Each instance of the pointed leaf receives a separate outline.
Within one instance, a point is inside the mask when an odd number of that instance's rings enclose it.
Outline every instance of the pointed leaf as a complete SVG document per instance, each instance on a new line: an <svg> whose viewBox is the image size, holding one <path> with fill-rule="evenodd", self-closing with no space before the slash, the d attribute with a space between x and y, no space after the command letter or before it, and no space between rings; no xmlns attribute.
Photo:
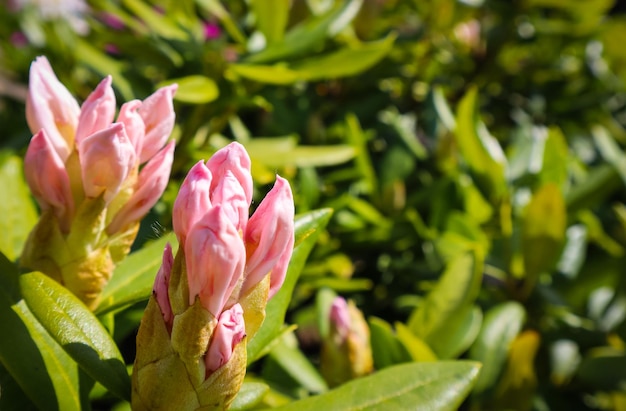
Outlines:
<svg viewBox="0 0 626 411"><path fill-rule="evenodd" d="M387 368L372 375L354 380L327 393L291 403L274 409L281 411L332 410L336 411L359 410L376 411L416 409L433 411L444 410L456 410L470 391L481 366L474 362L434 362L432 363L413 363L399 365Z"/></svg>
<svg viewBox="0 0 626 411"><path fill-rule="evenodd" d="M268 303L266 309L266 317L261 327L248 344L247 349L248 365L257 359L264 353L264 348L280 335L286 313L295 285L306 262L308 256L320 235L328 223L332 214L332 209L319 209L296 217L295 224L295 247L283 285L276 295Z"/></svg>
<svg viewBox="0 0 626 411"><path fill-rule="evenodd" d="M0 202L0 244L0 251L6 255L13 262L20 254L29 233L37 221L37 213L27 185L24 179L22 162L20 157L2 154L0 158L0 181L2 181L3 198Z"/></svg>
<svg viewBox="0 0 626 411"><path fill-rule="evenodd" d="M229 409L232 411L241 411L253 408L262 401L263 397L269 390L269 386L263 383L257 382L249 382L245 381L242 386Z"/></svg>
<svg viewBox="0 0 626 411"><path fill-rule="evenodd" d="M77 365L51 337L33 315L19 293L18 276L17 267L12 264L0 253L0 327L2 334L0 341L0 361L21 389L40 410L78 410L82 409L78 370ZM10 395L10 391L5 391L3 385L2 397Z"/></svg>
<svg viewBox="0 0 626 411"><path fill-rule="evenodd" d="M219 89L215 81L205 76L199 75L192 75L175 79L169 79L166 81L158 84L158 88L175 83L179 86L178 87L174 96L174 100L192 104L203 104L211 102L218 98L219 94Z"/></svg>
<svg viewBox="0 0 626 411"><path fill-rule="evenodd" d="M256 21L258 29L264 36L267 44L272 44L282 40L289 16L290 6L290 0L252 0L251 5L256 17Z"/></svg>
<svg viewBox="0 0 626 411"><path fill-rule="evenodd" d="M99 382L122 399L130 399L130 379L127 373L124 361L115 343L102 325L89 309L75 296L64 287L44 274L36 272L21 275L19 279L20 287L25 301L35 316L50 334L90 377Z"/></svg>
<svg viewBox="0 0 626 411"><path fill-rule="evenodd" d="M390 324L379 318L371 316L368 320L370 328L370 338L375 369L380 369L405 362L409 362L413 359L405 346L395 334Z"/></svg>

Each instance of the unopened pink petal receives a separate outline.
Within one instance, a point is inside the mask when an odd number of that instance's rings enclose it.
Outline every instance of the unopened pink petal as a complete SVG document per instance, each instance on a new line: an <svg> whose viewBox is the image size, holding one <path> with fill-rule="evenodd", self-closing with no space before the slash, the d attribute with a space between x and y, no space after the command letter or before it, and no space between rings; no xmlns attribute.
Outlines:
<svg viewBox="0 0 626 411"><path fill-rule="evenodd" d="M123 104L118 115L117 122L124 124L127 135L135 148L135 153L140 153L142 148L143 142L145 135L145 126L142 118L139 114L138 111L142 104L141 100L133 100Z"/></svg>
<svg viewBox="0 0 626 411"><path fill-rule="evenodd" d="M116 109L116 102L114 93L111 86L112 80L110 75L103 79L92 93L88 97L81 106L81 110L75 136L75 144L79 144L85 138L94 133L105 129L110 126L114 118Z"/></svg>
<svg viewBox="0 0 626 411"><path fill-rule="evenodd" d="M66 88L59 81L46 58L38 57L32 64L30 70L29 89L26 104L26 117L30 129L33 134L44 128L51 143L63 161L67 159L74 143L74 136L80 112L78 103Z"/></svg>
<svg viewBox="0 0 626 411"><path fill-rule="evenodd" d="M223 178L228 171L235 177L243 189L247 203L250 204L252 200L253 190L253 184L250 171L251 163L249 155L243 146L237 142L233 142L216 152L207 162L207 166L213 175L212 189L214 189Z"/></svg>
<svg viewBox="0 0 626 411"><path fill-rule="evenodd" d="M219 317L217 326L214 331L205 356L206 371L208 376L229 361L237 344L245 337L245 324L243 316L243 309L239 304L235 304L230 309L223 311Z"/></svg>
<svg viewBox="0 0 626 411"><path fill-rule="evenodd" d="M199 297L201 304L217 318L243 274L246 252L242 240L235 227L222 210L220 206L215 206L199 221L190 229L184 246L189 289L190 304L194 304L195 298Z"/></svg>
<svg viewBox="0 0 626 411"><path fill-rule="evenodd" d="M74 207L69 178L64 164L51 142L44 129L42 129L32 137L25 156L25 176L28 184L34 196L38 202L42 210L53 208L63 231L69 229L69 220Z"/></svg>
<svg viewBox="0 0 626 411"><path fill-rule="evenodd" d="M181 245L184 245L187 234L193 225L202 218L202 216L208 212L211 207L210 194L212 175L202 160L192 167L181 186L173 207L173 228Z"/></svg>
<svg viewBox="0 0 626 411"><path fill-rule="evenodd" d="M109 128L95 133L84 139L78 147L85 195L91 198L99 197L104 191L104 198L107 203L117 194L123 181L127 178L135 164L135 155L134 148L127 136L123 123L113 123Z"/></svg>
<svg viewBox="0 0 626 411"><path fill-rule="evenodd" d="M243 232L248 221L249 207L244 190L230 170L227 170L215 188L211 193L211 201L212 205L220 205L228 217L239 231Z"/></svg>
<svg viewBox="0 0 626 411"><path fill-rule="evenodd" d="M167 145L145 165L139 174L137 182L135 186L135 191L127 202L117 213L107 228L107 233L110 235L121 230L126 226L142 219L160 198L168 183L173 161L175 142L173 141Z"/></svg>
<svg viewBox="0 0 626 411"><path fill-rule="evenodd" d="M177 89L177 85L175 84L161 88L144 100L139 112L145 124L145 136L140 157L140 163L144 163L154 156L163 146L171 134L174 125L175 115L173 108L173 96Z"/></svg>
<svg viewBox="0 0 626 411"><path fill-rule="evenodd" d="M293 248L294 240L294 204L291 190L288 181L278 176L274 186L263 200L248 222L244 237L248 257L246 267L245 281L242 290L244 292L251 288L265 277L268 273L272 272L271 281L275 293L282 283Z"/></svg>
<svg viewBox="0 0 626 411"><path fill-rule="evenodd" d="M156 276L153 288L153 292L159 306L165 322L169 330L171 330L173 319L173 314L169 298L168 291L169 283L174 260L171 246L168 242L165 247L162 259L162 263Z"/></svg>

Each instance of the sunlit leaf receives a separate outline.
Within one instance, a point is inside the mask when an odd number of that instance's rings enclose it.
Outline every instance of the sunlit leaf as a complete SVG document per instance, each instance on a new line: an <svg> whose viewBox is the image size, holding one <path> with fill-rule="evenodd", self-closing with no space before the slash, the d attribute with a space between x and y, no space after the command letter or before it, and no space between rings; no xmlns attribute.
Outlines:
<svg viewBox="0 0 626 411"><path fill-rule="evenodd" d="M216 83L211 79L205 76L199 75L193 75L175 79L169 79L165 82L159 84L157 87L162 87L174 83L178 84L178 88L174 96L174 99L182 102L194 104L203 104L208 103L218 98L219 94L219 90Z"/></svg>

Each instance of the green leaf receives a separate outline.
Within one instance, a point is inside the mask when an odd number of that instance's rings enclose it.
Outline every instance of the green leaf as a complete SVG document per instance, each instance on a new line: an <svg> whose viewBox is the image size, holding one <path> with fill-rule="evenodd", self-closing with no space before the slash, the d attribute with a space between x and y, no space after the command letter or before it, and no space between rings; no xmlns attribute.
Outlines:
<svg viewBox="0 0 626 411"><path fill-rule="evenodd" d="M474 387L474 392L478 394L494 387L503 370L511 344L515 339L521 330L525 320L526 314L523 306L517 302L509 301L498 305L490 309L485 316L482 328L476 341L470 349L469 357L482 363L483 367Z"/></svg>
<svg viewBox="0 0 626 411"><path fill-rule="evenodd" d="M413 333L424 340L435 352L439 357L446 357L457 354L464 348L460 343L466 342L464 338L465 332L471 334L466 337L471 337L472 327L468 328L469 324L459 321L459 317L465 320L471 320L473 316L472 311L473 304L479 292L482 278L482 263L471 251L459 255L449 262L445 271L435 286L420 305L413 312L407 324Z"/></svg>
<svg viewBox="0 0 626 411"><path fill-rule="evenodd" d="M405 362L410 362L412 359L410 354L404 345L394 333L390 324L380 318L374 317L370 317L368 321L370 328L370 337L375 368L380 369Z"/></svg>
<svg viewBox="0 0 626 411"><path fill-rule="evenodd" d="M325 381L317 370L300 350L297 346L293 333L283 335L278 343L274 345L269 355L290 376L303 388L310 392L319 393L327 391L328 387Z"/></svg>
<svg viewBox="0 0 626 411"><path fill-rule="evenodd" d="M396 35L390 35L386 38L375 42L363 43L353 48L345 48L341 50L294 63L290 65L283 63L273 65L239 64L230 65L230 69L240 76L264 83L282 85L291 84L297 81L314 81L352 76L365 71L385 57L391 49L395 40Z"/></svg>
<svg viewBox="0 0 626 411"><path fill-rule="evenodd" d="M89 376L106 387L113 393L123 399L130 399L130 379L127 373L124 361L115 343L102 325L89 309L84 306L80 300L60 284L43 274L38 272L20 275L19 282L21 291L24 299L35 316L50 334Z"/></svg>
<svg viewBox="0 0 626 411"><path fill-rule="evenodd" d="M175 251L177 244L176 235L169 233L132 254L121 262L116 268L111 279L103 290L100 304L95 311L98 316L111 311L120 309L141 301L147 300L151 294L155 278L162 261L163 251L167 242L171 243Z"/></svg>
<svg viewBox="0 0 626 411"><path fill-rule="evenodd" d="M552 183L547 183L536 191L526 209L523 221L522 236L522 246L525 276L524 290L527 294L532 290L540 274L554 266L565 242L567 219L567 213L564 199L558 186Z"/></svg>
<svg viewBox="0 0 626 411"><path fill-rule="evenodd" d="M308 256L320 235L328 223L332 214L332 209L319 209L296 217L295 224L295 236L296 240L294 250L283 285L276 295L268 303L266 309L266 317L260 329L247 344L247 352L248 364L252 363L263 355L265 347L281 334L285 316L295 285L306 262Z"/></svg>
<svg viewBox="0 0 626 411"><path fill-rule="evenodd" d="M314 167L331 166L344 163L352 159L355 154L354 150L351 146L345 145L309 146L298 146L296 136L283 136L285 137L267 138L257 137L249 141L244 143L250 157L268 167L273 168L278 168L290 166L305 167Z"/></svg>
<svg viewBox="0 0 626 411"><path fill-rule="evenodd" d="M349 23L356 14L361 6L362 0L351 0L345 2L340 6L322 16L310 18L299 24L287 32L282 41L274 43L262 51L252 55L244 60L249 63L268 63L286 59L305 54L322 46L324 41L328 35L335 33Z"/></svg>
<svg viewBox="0 0 626 411"><path fill-rule="evenodd" d="M592 350L588 357L584 358L578 370L577 376L585 383L590 385L595 389L606 391L613 391L620 390L626 382L626 356L613 350L601 349Z"/></svg>
<svg viewBox="0 0 626 411"><path fill-rule="evenodd" d="M428 345L421 339L413 334L409 328L400 322L396 322L395 327L398 340L403 343L403 344L411 356L412 360L418 362L426 362L437 361L437 357Z"/></svg>
<svg viewBox="0 0 626 411"><path fill-rule="evenodd" d="M175 100L187 103L196 104L203 104L211 102L218 98L219 94L219 89L215 81L205 76L199 75L192 75L175 79L169 79L165 82L159 83L157 87L161 87L174 83L178 84L178 88L174 96Z"/></svg>
<svg viewBox="0 0 626 411"><path fill-rule="evenodd" d="M252 0L251 5L256 17L256 22L258 30L263 34L268 45L273 44L282 40L287 24L289 16L290 0Z"/></svg>
<svg viewBox="0 0 626 411"><path fill-rule="evenodd" d="M479 117L478 110L478 91L477 87L472 87L465 95L460 102L457 109L457 122L454 134L464 160L470 169L484 186L489 196L496 198L503 194L506 188L505 173L506 160L499 144L489 133Z"/></svg>
<svg viewBox="0 0 626 411"><path fill-rule="evenodd" d="M403 364L387 368L372 375L354 380L324 394L307 398L275 409L281 411L335 410L333 411L354 410L382 411L391 410L416 409L433 411L456 410L470 391L481 366L473 362L434 362L432 363L417 363Z"/></svg>
<svg viewBox="0 0 626 411"><path fill-rule="evenodd" d="M37 213L23 175L23 164L19 157L2 153L0 157L0 181L2 181L3 199L0 203L0 245L0 250L8 259L13 261L20 255L29 233L37 221Z"/></svg>
<svg viewBox="0 0 626 411"><path fill-rule="evenodd" d="M2 334L0 341L0 361L21 389L40 410L81 410L85 396L81 397L78 366L52 338L33 315L19 293L18 274L17 267L12 264L0 253L0 327ZM9 396L10 392L5 391L3 386L2 396Z"/></svg>
<svg viewBox="0 0 626 411"><path fill-rule="evenodd" d="M188 40L189 34L179 27L166 15L160 13L148 4L139 0L123 0L122 3L150 28L151 32L166 39L184 41Z"/></svg>
<svg viewBox="0 0 626 411"><path fill-rule="evenodd" d="M258 382L251 382L245 381L234 400L229 409L232 411L241 411L253 408L260 403L265 395L269 390L269 386L266 384Z"/></svg>

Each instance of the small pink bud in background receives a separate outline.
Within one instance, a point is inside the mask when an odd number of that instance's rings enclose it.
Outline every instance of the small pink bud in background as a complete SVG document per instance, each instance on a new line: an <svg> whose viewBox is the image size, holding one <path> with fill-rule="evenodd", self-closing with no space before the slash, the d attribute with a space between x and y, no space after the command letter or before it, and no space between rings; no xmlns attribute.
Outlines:
<svg viewBox="0 0 626 411"><path fill-rule="evenodd" d="M30 71L29 90L26 103L26 115L29 128L33 134L44 128L52 144L63 162L66 160L70 153L80 112L79 105L66 88L59 82L48 61L45 57L39 57L32 63Z"/></svg>
<svg viewBox="0 0 626 411"><path fill-rule="evenodd" d="M25 156L25 176L33 194L37 200L42 210L54 209L57 217L60 221L61 228L64 232L69 229L69 221L74 208L69 179L64 163L50 141L44 129L42 129L32 137Z"/></svg>
<svg viewBox="0 0 626 411"><path fill-rule="evenodd" d="M202 160L192 167L181 186L177 197L173 206L173 229L177 236L179 243L183 246L188 233L192 226L211 208L210 191L212 176L210 172Z"/></svg>
<svg viewBox="0 0 626 411"><path fill-rule="evenodd" d="M172 141L167 145L145 165L139 174L135 191L130 198L117 213L107 228L107 233L111 235L121 230L127 225L139 220L145 216L151 208L161 196L166 187L169 180L169 176L173 161L175 143Z"/></svg>
<svg viewBox="0 0 626 411"><path fill-rule="evenodd" d="M241 237L221 206L214 206L191 228L187 236L184 249L189 289L189 302L191 306L198 295L203 307L209 311L214 317L218 318L236 285L243 275L246 253Z"/></svg>
<svg viewBox="0 0 626 411"><path fill-rule="evenodd" d="M75 144L79 145L83 139L98 131L105 129L111 124L114 118L116 109L116 102L114 93L111 86L112 80L111 76L108 76L103 79L92 93L88 97L81 106L81 110L75 136Z"/></svg>
<svg viewBox="0 0 626 411"><path fill-rule="evenodd" d="M213 175L213 179L210 190L214 190L220 181L224 179L225 174L229 171L237 180L244 191L247 204L251 204L253 192L253 184L250 171L251 163L249 155L243 146L237 142L233 142L218 151L207 161L206 165Z"/></svg>
<svg viewBox="0 0 626 411"><path fill-rule="evenodd" d="M135 164L136 159L134 148L127 136L123 123L113 123L110 127L95 133L84 139L78 146L79 155L81 166L84 192L87 197L94 198L104 193L105 202L108 203L117 193L123 181L127 178Z"/></svg>
<svg viewBox="0 0 626 411"><path fill-rule="evenodd" d="M211 203L214 205L222 205L222 208L228 217L236 227L237 231L244 231L248 220L249 208L250 203L246 201L245 193L243 188L230 170L227 170L211 194Z"/></svg>
<svg viewBox="0 0 626 411"><path fill-rule="evenodd" d="M217 24L210 22L206 22L203 24L204 32L204 36L205 40L213 40L219 38L221 34L221 30L219 26Z"/></svg>
<svg viewBox="0 0 626 411"><path fill-rule="evenodd" d="M333 302L330 309L330 321L340 339L337 343L342 343L347 337L350 330L350 315L347 302L344 298L340 297L336 297Z"/></svg>
<svg viewBox="0 0 626 411"><path fill-rule="evenodd" d="M172 100L178 86L174 84L159 89L154 93L145 99L139 109L139 112L145 124L145 137L140 156L140 163L144 163L154 156L163 146L171 134L174 125L175 117Z"/></svg>
<svg viewBox="0 0 626 411"><path fill-rule="evenodd" d="M157 274L153 288L153 292L162 314L168 330L172 330L173 314L168 293L169 282L174 261L171 245L168 242L165 247L162 260L162 264Z"/></svg>
<svg viewBox="0 0 626 411"><path fill-rule="evenodd" d="M118 115L117 122L124 124L127 135L134 147L136 153L140 153L142 148L143 142L145 135L145 126L142 117L139 115L138 110L143 103L139 100L133 100L123 104Z"/></svg>
<svg viewBox="0 0 626 411"><path fill-rule="evenodd" d="M287 268L287 264L292 254L294 241L294 206L292 193L288 181L278 176L275 185L263 200L248 222L244 237L247 253L247 261L245 279L242 291L244 293L260 281L271 271L272 296L283 283Z"/></svg>
<svg viewBox="0 0 626 411"><path fill-rule="evenodd" d="M237 303L227 310L223 311L219 318L218 324L213 333L205 358L207 376L228 362L236 345L245 337L245 326L242 307Z"/></svg>

